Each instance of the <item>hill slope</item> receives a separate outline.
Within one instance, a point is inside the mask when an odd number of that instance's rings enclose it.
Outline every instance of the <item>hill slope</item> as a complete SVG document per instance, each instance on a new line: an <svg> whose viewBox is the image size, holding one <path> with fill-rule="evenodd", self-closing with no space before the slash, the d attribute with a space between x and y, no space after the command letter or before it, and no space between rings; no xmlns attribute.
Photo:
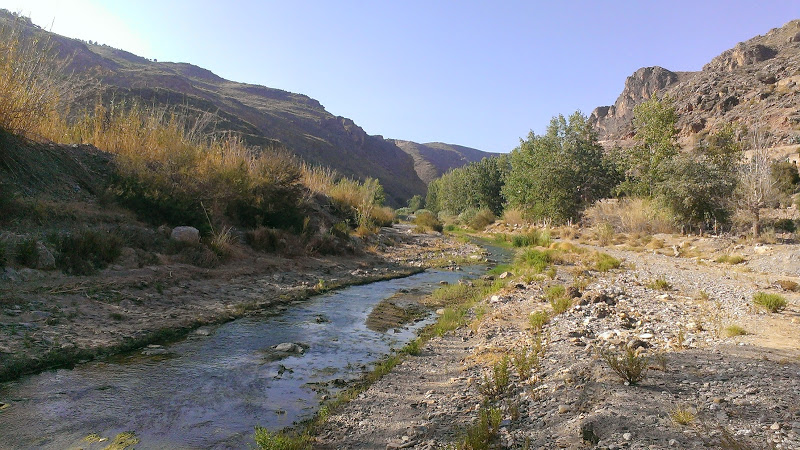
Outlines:
<svg viewBox="0 0 800 450"><path fill-rule="evenodd" d="M150 106L181 105L194 113L209 112L217 114L216 131L234 131L242 134L250 145L281 144L311 164L329 166L348 176L363 179L367 177L378 178L385 189L389 203L399 205L415 194L425 194L425 184L416 174L412 158L392 143L379 136L370 136L350 119L331 114L316 100L307 96L261 86L241 83L226 80L205 69L190 64L152 61L112 47L96 45L46 32L23 18L26 32L47 36L63 56L71 58L70 69L79 76L91 77L104 87L103 99L115 101L137 99ZM5 25L17 18L3 9L0 13L0 25ZM98 97L93 93L86 98L86 107Z"/></svg>
<svg viewBox="0 0 800 450"><path fill-rule="evenodd" d="M769 145L782 146L800 143L800 24L800 20L794 20L763 35L741 43L719 55L697 72L673 72L660 67L650 67L639 69L627 79L623 90L613 106L597 107L589 117L603 140L622 143L633 136L632 122L634 106L648 99L655 93L659 96L668 95L674 100L679 116L680 135L684 144L691 144L694 138L714 130L723 123L738 122L752 129L756 124L769 131Z"/></svg>
<svg viewBox="0 0 800 450"><path fill-rule="evenodd" d="M429 183L451 169L463 166L469 163L479 161L485 157L497 156L500 154L486 152L472 148L456 145L437 142L421 144L415 142L400 140L390 140L413 158L415 171L422 181Z"/></svg>

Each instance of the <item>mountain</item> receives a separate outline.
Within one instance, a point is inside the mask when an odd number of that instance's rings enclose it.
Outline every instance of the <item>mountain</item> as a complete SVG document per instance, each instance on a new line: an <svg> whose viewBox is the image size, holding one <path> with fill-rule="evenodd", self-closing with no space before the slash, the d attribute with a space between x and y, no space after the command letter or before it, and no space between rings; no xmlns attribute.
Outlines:
<svg viewBox="0 0 800 450"><path fill-rule="evenodd" d="M394 139L390 141L413 158L415 170L420 179L427 184L451 169L463 166L472 162L476 162L486 157L500 156L499 153L486 152L472 148L456 145L437 142L421 144L414 142Z"/></svg>
<svg viewBox="0 0 800 450"><path fill-rule="evenodd" d="M679 117L678 125L681 144L688 145L727 122L740 123L751 129L758 127L768 132L768 145L777 147L800 144L800 20L794 20L763 35L738 44L716 57L697 72L673 72L661 67L648 67L639 69L626 80L624 89L613 106L597 107L590 116L590 121L598 131L600 139L610 144L626 144L633 135L632 119L634 106L650 98L654 95L660 96L669 95L674 101Z"/></svg>
<svg viewBox="0 0 800 450"><path fill-rule="evenodd" d="M387 202L395 206L403 205L412 195L425 193L426 185L416 173L414 159L384 137L369 135L351 119L331 114L316 100L307 96L262 86L226 80L205 69L186 63L159 62L140 57L126 51L69 38L45 31L27 20L2 9L0 13L0 27L16 20L23 24L24 32L50 39L57 51L70 61L68 69L81 78L90 78L101 86L104 102L137 100L152 106L180 106L196 116L208 111L217 115L216 132L233 131L241 134L247 143L255 146L278 145L285 147L310 164L328 166L345 175L363 180L368 177L379 179L387 195ZM84 98L83 104L71 107L73 111L92 107L98 96L95 87Z"/></svg>

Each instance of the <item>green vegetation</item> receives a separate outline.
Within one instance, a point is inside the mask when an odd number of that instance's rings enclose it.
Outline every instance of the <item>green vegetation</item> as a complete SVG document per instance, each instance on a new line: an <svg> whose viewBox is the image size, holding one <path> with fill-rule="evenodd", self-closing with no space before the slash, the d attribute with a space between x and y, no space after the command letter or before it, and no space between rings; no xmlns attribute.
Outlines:
<svg viewBox="0 0 800 450"><path fill-rule="evenodd" d="M696 418L696 416L692 409L687 407L682 406L678 407L671 411L669 415L672 420L677 424L685 426L691 424Z"/></svg>
<svg viewBox="0 0 800 450"><path fill-rule="evenodd" d="M120 256L122 247L122 238L112 233L106 233L90 230L85 230L54 237L55 243L58 254L56 261L58 267L70 274L79 275L88 275L106 267L110 263Z"/></svg>
<svg viewBox="0 0 800 450"><path fill-rule="evenodd" d="M596 252L593 257L593 261L594 263L593 268L600 272L606 272L610 270L619 268L621 265L621 261L605 253Z"/></svg>
<svg viewBox="0 0 800 450"><path fill-rule="evenodd" d="M738 325L731 325L726 327L723 331L725 336L730 337L740 336L749 334L745 329Z"/></svg>
<svg viewBox="0 0 800 450"><path fill-rule="evenodd" d="M501 191L508 168L507 158L503 156L496 158L487 158L450 171L429 184L426 202L426 207L435 212L443 211L449 214L458 216L466 213L471 218L477 211L488 210L495 216L500 215L503 209L503 199L501 195Z"/></svg>
<svg viewBox="0 0 800 450"><path fill-rule="evenodd" d="M542 311L533 312L529 316L529 324L533 333L535 334L540 332L543 328L549 321L550 318L547 312L542 310Z"/></svg>
<svg viewBox="0 0 800 450"><path fill-rule="evenodd" d="M535 246L546 247L550 245L551 241L550 231L534 229L524 234L515 234L511 236L511 242L514 247L522 247Z"/></svg>
<svg viewBox="0 0 800 450"><path fill-rule="evenodd" d="M432 230L438 232L443 232L443 225L433 213L429 211L425 210L418 210L414 222L422 231Z"/></svg>
<svg viewBox="0 0 800 450"><path fill-rule="evenodd" d="M774 294L762 292L757 292L754 296L753 300L755 304L760 306L773 313L778 312L786 308L787 304L786 298L778 294Z"/></svg>
<svg viewBox="0 0 800 450"><path fill-rule="evenodd" d="M529 219L547 219L560 223L576 220L583 209L597 200L609 196L618 178L613 164L606 158L593 130L585 117L577 111L568 118L560 115L552 119L545 134L539 137L532 133L510 155L511 168L503 186L503 192L509 207L523 210Z"/></svg>
<svg viewBox="0 0 800 450"><path fill-rule="evenodd" d="M491 446L498 438L502 415L502 411L498 408L492 408L482 407L479 411L478 418L467 430L465 439L458 447L459 450L487 450L494 447Z"/></svg>
<svg viewBox="0 0 800 450"><path fill-rule="evenodd" d="M276 432L271 432L263 427L255 426L255 440L260 449L265 450L304 450L312 448L310 436L303 434L297 435L280 431Z"/></svg>
<svg viewBox="0 0 800 450"><path fill-rule="evenodd" d="M619 355L609 350L601 350L600 356L612 370L628 384L634 385L645 378L649 362L647 357L639 355L632 349L626 348L623 355Z"/></svg>
<svg viewBox="0 0 800 450"><path fill-rule="evenodd" d="M559 297L561 298L556 298L549 301L550 304L553 309L553 313L557 315L567 311L572 305L572 300L566 297Z"/></svg>
<svg viewBox="0 0 800 450"><path fill-rule="evenodd" d="M516 259L516 264L521 267L531 269L536 273L540 273L544 272L548 265L552 263L554 251L552 250L541 250L528 248L519 253Z"/></svg>
<svg viewBox="0 0 800 450"><path fill-rule="evenodd" d="M37 247L38 241L34 238L29 238L17 243L15 251L15 259L18 264L27 267L36 267L39 261L39 255Z"/></svg>
<svg viewBox="0 0 800 450"><path fill-rule="evenodd" d="M653 280L647 284L648 288L656 290L660 290L665 291L672 290L672 286L669 282L662 278L660 278Z"/></svg>
<svg viewBox="0 0 800 450"><path fill-rule="evenodd" d="M734 255L724 255L717 258L715 262L733 265L742 263L746 261L744 257L740 255Z"/></svg>
<svg viewBox="0 0 800 450"><path fill-rule="evenodd" d="M485 396L491 399L499 399L507 393L510 386L510 361L508 357L504 357L493 366L491 374L487 375L484 375L483 381L479 388L480 392Z"/></svg>

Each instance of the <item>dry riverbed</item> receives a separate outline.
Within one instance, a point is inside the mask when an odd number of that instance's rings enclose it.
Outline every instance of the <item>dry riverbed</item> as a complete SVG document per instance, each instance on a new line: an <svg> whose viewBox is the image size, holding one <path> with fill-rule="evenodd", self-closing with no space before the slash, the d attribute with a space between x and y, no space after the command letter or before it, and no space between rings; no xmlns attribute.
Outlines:
<svg viewBox="0 0 800 450"><path fill-rule="evenodd" d="M52 271L25 269L0 271L0 380L111 354L149 346L149 350L158 349L158 344L190 332L203 333L203 325L225 322L247 314L276 313L292 302L330 289L408 275L432 266L454 267L478 257L478 247L447 239L437 234L416 234L407 225L383 229L379 235L371 237L363 244L366 250L354 255L283 258L279 256L242 250L238 257L218 268L204 269L184 264L166 264L142 267L112 266L94 277L71 277Z"/></svg>
<svg viewBox="0 0 800 450"><path fill-rule="evenodd" d="M501 415L491 447L548 449L553 448L650 449L685 448L800 448L800 297L775 283L798 282L800 245L755 246L717 238L660 237L665 243L655 250L620 244L599 249L623 261L622 268L601 272L567 262L557 266L555 277L526 282L512 279L500 293L485 301L489 311L473 324L427 342L418 356L413 355L328 419L316 436L315 448L338 449L407 448L430 449L458 445L474 425L482 408L498 408ZM492 380L503 357L537 349L541 350L538 366L526 380L519 375L513 356L509 363L509 381L502 395L487 395L487 380ZM599 354L623 355L626 348L647 359L645 377L636 384L624 384ZM557 285L576 286L566 290L573 299L571 307L557 316L544 298L548 289ZM759 291L779 293L788 300L787 308L771 314L753 304L753 294ZM530 313L549 310L551 319L538 334L531 331ZM715 262L719 254L743 254L744 262L737 264Z"/></svg>

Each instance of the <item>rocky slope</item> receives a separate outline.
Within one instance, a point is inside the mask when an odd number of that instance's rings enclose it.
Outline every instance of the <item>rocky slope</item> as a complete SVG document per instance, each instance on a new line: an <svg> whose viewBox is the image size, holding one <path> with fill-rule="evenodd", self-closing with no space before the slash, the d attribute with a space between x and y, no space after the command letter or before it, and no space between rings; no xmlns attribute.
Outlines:
<svg viewBox="0 0 800 450"><path fill-rule="evenodd" d="M647 67L638 70L626 80L625 87L613 106L597 107L589 118L599 132L602 140L617 142L628 140L633 132L631 123L634 106L650 98L654 94L660 96L669 95L675 102L679 115L680 136L684 144L690 145L699 137L729 122L739 123L751 129L757 126L769 132L768 143L775 147L800 144L800 113L798 113L800 85L800 20L794 20L763 35L741 43L719 55L697 72L673 72L661 67Z"/></svg>
<svg viewBox="0 0 800 450"><path fill-rule="evenodd" d="M379 136L371 136L350 119L330 114L318 101L307 96L271 88L226 80L205 69L186 63L157 62L111 47L93 44L47 32L23 18L21 22L26 32L50 39L61 55L71 59L69 68L80 78L90 78L102 87L104 102L138 99L149 106L175 105L187 108L192 115L210 111L219 117L214 130L218 132L229 130L240 133L250 145L283 145L309 163L331 167L348 176L363 179L369 177L378 178L386 190L388 203L399 206L415 194L425 194L425 184L416 174L412 158L391 142ZM96 90L87 91L82 105L71 105L71 111L80 112L86 107L91 108L97 97ZM0 26L18 19L7 11L0 9Z"/></svg>
<svg viewBox="0 0 800 450"><path fill-rule="evenodd" d="M469 163L479 161L485 157L497 156L500 154L486 152L472 148L456 145L437 142L421 144L415 142L400 140L391 140L394 144L413 158L416 174L427 184L451 169L463 166Z"/></svg>

